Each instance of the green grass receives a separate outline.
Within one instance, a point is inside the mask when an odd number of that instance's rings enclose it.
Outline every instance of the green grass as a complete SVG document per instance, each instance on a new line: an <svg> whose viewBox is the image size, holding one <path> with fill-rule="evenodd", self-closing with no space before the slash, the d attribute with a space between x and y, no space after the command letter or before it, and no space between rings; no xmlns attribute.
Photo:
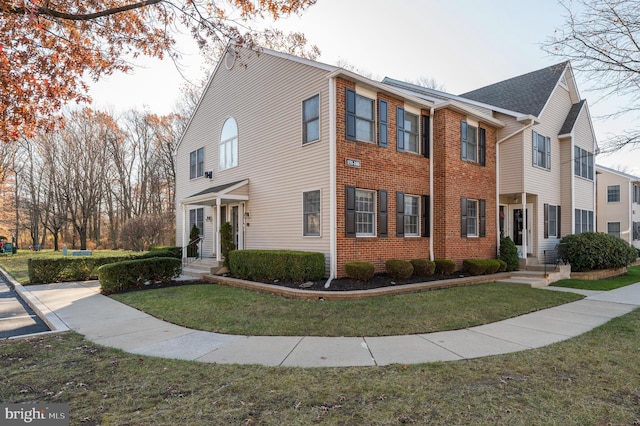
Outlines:
<svg viewBox="0 0 640 426"><path fill-rule="evenodd" d="M373 336L411 334L463 328L492 322L576 300L583 297L575 294L536 289L505 284L485 284L403 295L369 298L351 301L309 301L285 298L258 292L213 284L199 284L140 291L111 295L114 299L173 323L200 330L247 335Z"/></svg>
<svg viewBox="0 0 640 426"><path fill-rule="evenodd" d="M71 424L136 425L325 425L601 425L632 425L640 422L640 311L635 311L581 336L543 348L505 355L454 362L376 367L328 368L295 368L206 364L133 355L95 345L74 333L68 333L0 342L0 401L17 403L30 401L70 403Z"/></svg>
<svg viewBox="0 0 640 426"><path fill-rule="evenodd" d="M62 251L46 250L35 252L19 249L17 253L13 255L6 255L0 256L0 266L4 269L17 281L22 284L29 284L28 265L28 260L31 258L56 258L63 257ZM92 256L100 257L116 256L132 252L120 250L92 250Z"/></svg>
<svg viewBox="0 0 640 426"><path fill-rule="evenodd" d="M590 280L570 279L558 281L553 284L554 286L590 290L596 290L607 291L622 287L636 283L640 283L640 266L635 266L633 267L629 267L626 274L616 277L599 280Z"/></svg>

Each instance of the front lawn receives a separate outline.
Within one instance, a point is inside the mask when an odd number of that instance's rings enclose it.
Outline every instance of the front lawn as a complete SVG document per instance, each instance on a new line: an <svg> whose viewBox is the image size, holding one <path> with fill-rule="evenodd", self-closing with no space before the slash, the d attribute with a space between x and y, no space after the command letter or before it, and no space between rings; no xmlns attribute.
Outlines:
<svg viewBox="0 0 640 426"><path fill-rule="evenodd" d="M590 290L596 290L607 291L622 287L636 283L640 283L640 266L635 266L633 267L628 267L626 274L616 277L598 280L590 280L572 279L562 280L552 284L554 286Z"/></svg>
<svg viewBox="0 0 640 426"><path fill-rule="evenodd" d="M505 284L485 284L402 295L370 298L350 301L314 301L291 299L253 291L213 284L199 284L148 290L112 295L114 299L170 322L194 329L223 333L247 335L375 336L413 334L464 328L496 321L573 301L583 297L576 294L543 290Z"/></svg>
<svg viewBox="0 0 640 426"><path fill-rule="evenodd" d="M640 311L636 310L581 336L543 348L472 360L378 367L322 368L295 368L207 364L134 355L96 345L72 332L25 339L0 341L0 401L16 403L32 401L70 404L70 424L135 425L402 425L632 425L640 423Z"/></svg>

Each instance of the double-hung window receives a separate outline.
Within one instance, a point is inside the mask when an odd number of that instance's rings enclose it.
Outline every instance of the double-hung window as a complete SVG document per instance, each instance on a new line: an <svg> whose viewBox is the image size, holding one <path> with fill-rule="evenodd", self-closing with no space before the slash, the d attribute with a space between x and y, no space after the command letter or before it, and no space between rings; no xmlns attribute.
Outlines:
<svg viewBox="0 0 640 426"><path fill-rule="evenodd" d="M461 158L463 161L476 162L485 167L486 155L486 130L482 128L473 125L468 122L463 120L461 123Z"/></svg>
<svg viewBox="0 0 640 426"><path fill-rule="evenodd" d="M320 96L318 95L308 99L303 102L303 144L319 140L320 138L320 120L319 116L320 106Z"/></svg>
<svg viewBox="0 0 640 426"><path fill-rule="evenodd" d="M404 236L419 236L420 234L419 230L420 216L419 205L420 207L420 197L404 194Z"/></svg>
<svg viewBox="0 0 640 426"><path fill-rule="evenodd" d="M609 185L611 186L607 186L607 202L610 203L615 203L620 202L620 185Z"/></svg>
<svg viewBox="0 0 640 426"><path fill-rule="evenodd" d="M594 232L594 212L589 210L575 209L575 234L579 234L585 232Z"/></svg>
<svg viewBox="0 0 640 426"><path fill-rule="evenodd" d="M204 176L204 148L199 148L199 149L190 153L190 179L193 179Z"/></svg>
<svg viewBox="0 0 640 426"><path fill-rule="evenodd" d="M620 222L608 222L607 225L607 233L610 235L616 236L616 237L620 238Z"/></svg>
<svg viewBox="0 0 640 426"><path fill-rule="evenodd" d="M419 119L418 115L407 112L404 108L398 107L397 109L396 122L398 127L397 136L397 142L398 150L409 152L419 153Z"/></svg>
<svg viewBox="0 0 640 426"><path fill-rule="evenodd" d="M561 207L559 206L544 204L544 238L561 238L560 222L561 224Z"/></svg>
<svg viewBox="0 0 640 426"><path fill-rule="evenodd" d="M219 150L219 169L222 170L237 166L238 162L238 128L235 119L231 117L226 120L223 126L220 139Z"/></svg>
<svg viewBox="0 0 640 426"><path fill-rule="evenodd" d="M633 203L640 204L640 186L638 185L633 185Z"/></svg>
<svg viewBox="0 0 640 426"><path fill-rule="evenodd" d="M486 200L480 199L478 200L461 197L461 237L486 237Z"/></svg>
<svg viewBox="0 0 640 426"><path fill-rule="evenodd" d="M320 207L321 205L320 190L303 192L303 236L320 236Z"/></svg>
<svg viewBox="0 0 640 426"><path fill-rule="evenodd" d="M375 191L368 190L356 189L355 195L356 229L356 236L375 236L376 223L375 222L375 208L376 204L375 197Z"/></svg>
<svg viewBox="0 0 640 426"><path fill-rule="evenodd" d="M633 222L633 240L635 241L640 240L640 222Z"/></svg>
<svg viewBox="0 0 640 426"><path fill-rule="evenodd" d="M473 237L478 235L478 200L467 200L467 237Z"/></svg>
<svg viewBox="0 0 640 426"><path fill-rule="evenodd" d="M593 154L575 145L574 150L574 174L588 179L593 180L594 176L594 159Z"/></svg>
<svg viewBox="0 0 640 426"><path fill-rule="evenodd" d="M374 100L358 94L352 89L346 89L346 138L349 140L354 140L370 142L375 142L375 105Z"/></svg>
<svg viewBox="0 0 640 426"><path fill-rule="evenodd" d="M538 133L534 129L533 134L533 165L546 169L551 170L551 141L550 137L546 137Z"/></svg>

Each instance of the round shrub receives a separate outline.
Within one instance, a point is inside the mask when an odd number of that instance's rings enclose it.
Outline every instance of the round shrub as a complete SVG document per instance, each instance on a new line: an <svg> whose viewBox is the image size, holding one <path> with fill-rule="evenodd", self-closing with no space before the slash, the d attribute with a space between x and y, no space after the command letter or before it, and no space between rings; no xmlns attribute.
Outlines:
<svg viewBox="0 0 640 426"><path fill-rule="evenodd" d="M385 262L385 269L387 273L390 278L395 279L401 280L408 279L413 274L414 268L411 262L405 260L397 259L390 259Z"/></svg>
<svg viewBox="0 0 640 426"><path fill-rule="evenodd" d="M510 237L504 237L500 239L500 259L507 263L506 270L510 271L519 270L520 264L517 252L517 248L515 244Z"/></svg>
<svg viewBox="0 0 640 426"><path fill-rule="evenodd" d="M499 262L494 259L465 259L463 262L463 269L468 273L475 276L479 275L490 274L497 272L500 266Z"/></svg>
<svg viewBox="0 0 640 426"><path fill-rule="evenodd" d="M497 259L498 263L499 263L499 267L497 271L498 272L503 272L507 271L507 267L508 267L507 263L503 260L501 259Z"/></svg>
<svg viewBox="0 0 640 426"><path fill-rule="evenodd" d="M635 261L637 254L636 250L621 239L617 237L603 233L597 232L586 232L580 234L572 235L568 235L562 238L559 249L559 256L563 261L568 262L571 266L572 271L579 272L624 267Z"/></svg>
<svg viewBox="0 0 640 426"><path fill-rule="evenodd" d="M373 264L369 262L353 261L345 264L345 271L347 276L352 279L359 281L367 281L374 277L375 272L375 268Z"/></svg>
<svg viewBox="0 0 640 426"><path fill-rule="evenodd" d="M456 265L455 261L447 259L435 259L435 273L441 275L451 275L455 271Z"/></svg>
<svg viewBox="0 0 640 426"><path fill-rule="evenodd" d="M427 259L414 259L410 261L414 268L413 273L414 276L423 277L428 277L433 275L435 271L435 263Z"/></svg>

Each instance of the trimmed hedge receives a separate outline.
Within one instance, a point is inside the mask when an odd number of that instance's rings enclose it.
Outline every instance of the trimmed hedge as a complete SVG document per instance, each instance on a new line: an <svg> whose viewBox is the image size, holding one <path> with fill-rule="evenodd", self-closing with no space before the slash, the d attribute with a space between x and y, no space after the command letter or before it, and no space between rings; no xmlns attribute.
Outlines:
<svg viewBox="0 0 640 426"><path fill-rule="evenodd" d="M182 247L178 246L152 246L149 248L149 252L166 251L172 253L175 258L181 259L182 257Z"/></svg>
<svg viewBox="0 0 640 426"><path fill-rule="evenodd" d="M345 263L345 270L347 277L359 281L367 281L374 277L375 271L375 266L369 262L357 261Z"/></svg>
<svg viewBox="0 0 640 426"><path fill-rule="evenodd" d="M397 259L390 259L385 262L385 269L389 277L393 279L401 280L408 279L413 274L414 268L411 262L405 260Z"/></svg>
<svg viewBox="0 0 640 426"><path fill-rule="evenodd" d="M497 272L503 272L507 271L508 266L506 262L505 261L501 259L497 259L497 262L498 260L500 266Z"/></svg>
<svg viewBox="0 0 640 426"><path fill-rule="evenodd" d="M562 238L558 253L560 258L564 261L570 263L572 272L582 272L596 270L625 267L632 263L636 260L638 254L636 249L618 237L599 232L586 232L581 234L569 235Z"/></svg>
<svg viewBox="0 0 640 426"><path fill-rule="evenodd" d="M410 261L414 268L413 275L419 277L428 277L433 275L435 271L435 263L427 259L414 259Z"/></svg>
<svg viewBox="0 0 640 426"><path fill-rule="evenodd" d="M239 277L255 280L292 280L296 282L312 281L322 279L325 273L325 258L324 253L286 250L233 250L228 253L229 267L232 274Z"/></svg>
<svg viewBox="0 0 640 426"><path fill-rule="evenodd" d="M171 282L172 279L180 275L182 266L180 259L169 257L156 257L122 261L103 265L98 270L98 276L101 286L101 290L103 294L109 294L126 290L139 288L143 288L149 284L160 282L165 283Z"/></svg>
<svg viewBox="0 0 640 426"><path fill-rule="evenodd" d="M106 264L130 259L133 257L129 255L127 256L101 257L69 257L53 258L49 259L45 258L31 259L28 260L28 267L30 284L47 283L52 283L68 281L83 281L97 278L97 268Z"/></svg>
<svg viewBox="0 0 640 426"><path fill-rule="evenodd" d="M166 257L181 259L180 257L176 257L176 253L174 251L166 250L155 250L147 252L141 255L136 255L135 258L138 259L145 259L150 258L159 257L168 258Z"/></svg>
<svg viewBox="0 0 640 426"><path fill-rule="evenodd" d="M479 275L492 274L496 272L500 269L500 262L495 259L463 259L463 270L467 272L471 275L475 276Z"/></svg>
<svg viewBox="0 0 640 426"><path fill-rule="evenodd" d="M455 271L456 265L455 261L447 259L437 259L434 261L435 265L435 273L441 275L451 275Z"/></svg>

